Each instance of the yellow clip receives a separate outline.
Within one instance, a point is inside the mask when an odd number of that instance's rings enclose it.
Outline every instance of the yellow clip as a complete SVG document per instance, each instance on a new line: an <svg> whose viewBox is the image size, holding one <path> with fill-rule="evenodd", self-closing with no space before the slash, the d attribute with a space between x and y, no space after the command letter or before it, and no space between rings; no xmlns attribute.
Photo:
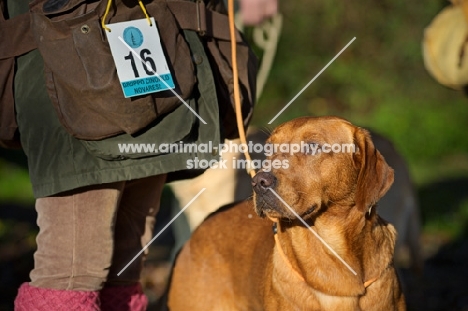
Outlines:
<svg viewBox="0 0 468 311"><path fill-rule="evenodd" d="M149 26L153 26L152 25L149 15L148 15L145 7L141 0L138 0L140 6L142 10L145 15L147 22L148 20Z"/></svg>
<svg viewBox="0 0 468 311"><path fill-rule="evenodd" d="M111 32L111 29L106 26L105 27L105 22L111 6L112 2L112 0L108 0L108 1L107 5L106 10L103 17L101 21L101 25L104 30Z"/></svg>
<svg viewBox="0 0 468 311"><path fill-rule="evenodd" d="M110 32L112 30L105 25L105 24L108 13L109 13L112 2L112 0L108 0L106 10L103 17L101 21L101 25L103 29ZM140 7L142 10L144 14L146 19L148 22L151 27L152 25L152 24L149 16L144 5L141 0L138 0Z"/></svg>

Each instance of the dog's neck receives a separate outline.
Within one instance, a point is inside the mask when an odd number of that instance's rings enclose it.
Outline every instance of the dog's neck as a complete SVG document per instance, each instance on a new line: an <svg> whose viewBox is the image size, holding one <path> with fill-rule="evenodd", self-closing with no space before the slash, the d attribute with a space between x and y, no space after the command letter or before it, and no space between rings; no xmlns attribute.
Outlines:
<svg viewBox="0 0 468 311"><path fill-rule="evenodd" d="M391 263L395 238L394 228L382 221L373 208L369 214L364 215L355 208L348 209L345 216L341 214L343 207L336 207L329 207L328 213L322 213L313 220L312 227L323 239L358 275L355 275L334 255L299 221L280 221L278 231L276 253L283 252L283 256L289 263L283 266L279 263L277 267L283 275L287 274L287 269L294 270L291 277L296 278L302 276L303 280L311 287L326 294L336 296L358 296L364 294L367 285L377 279L380 275Z"/></svg>

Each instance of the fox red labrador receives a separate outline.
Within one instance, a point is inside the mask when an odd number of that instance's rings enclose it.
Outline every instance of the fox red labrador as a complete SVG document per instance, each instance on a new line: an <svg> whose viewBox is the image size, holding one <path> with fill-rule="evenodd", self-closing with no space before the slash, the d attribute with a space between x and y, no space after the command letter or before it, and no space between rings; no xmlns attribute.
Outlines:
<svg viewBox="0 0 468 311"><path fill-rule="evenodd" d="M337 117L304 117L287 122L274 130L266 143L279 146L269 158L271 166L259 172L253 179L254 199L223 208L207 218L197 229L181 251L176 261L169 290L168 304L170 311L240 310L244 311L265 310L405 310L405 301L393 264L393 255L396 236L395 229L377 215L377 203L393 183L393 171L375 148L367 131Z"/></svg>

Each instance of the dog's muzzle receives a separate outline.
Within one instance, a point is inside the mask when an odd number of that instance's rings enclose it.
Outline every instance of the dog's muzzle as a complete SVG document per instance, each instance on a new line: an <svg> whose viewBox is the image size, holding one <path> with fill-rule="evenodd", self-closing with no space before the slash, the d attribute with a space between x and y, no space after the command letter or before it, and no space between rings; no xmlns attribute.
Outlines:
<svg viewBox="0 0 468 311"><path fill-rule="evenodd" d="M277 178L272 174L268 172L261 171L256 174L252 180L252 186L255 192L255 208L256 212L259 216L264 217L266 213L273 213L278 214L280 211L280 203L275 195L270 190L274 189L277 183Z"/></svg>

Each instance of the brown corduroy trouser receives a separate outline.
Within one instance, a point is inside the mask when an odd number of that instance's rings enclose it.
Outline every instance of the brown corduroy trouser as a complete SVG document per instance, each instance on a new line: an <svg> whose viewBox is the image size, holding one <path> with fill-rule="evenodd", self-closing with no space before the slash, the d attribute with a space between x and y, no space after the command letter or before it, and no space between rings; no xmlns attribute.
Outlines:
<svg viewBox="0 0 468 311"><path fill-rule="evenodd" d="M37 239L37 250L34 255L34 268L30 273L31 285L38 287L66 290L98 291L104 286L129 285L139 281L142 267L144 254L142 254L118 276L117 274L134 258L151 239L156 215L159 209L161 194L165 181L166 175L159 175L136 180L110 183L85 187L50 197L37 199L36 208L38 215L37 222L40 230Z"/></svg>

